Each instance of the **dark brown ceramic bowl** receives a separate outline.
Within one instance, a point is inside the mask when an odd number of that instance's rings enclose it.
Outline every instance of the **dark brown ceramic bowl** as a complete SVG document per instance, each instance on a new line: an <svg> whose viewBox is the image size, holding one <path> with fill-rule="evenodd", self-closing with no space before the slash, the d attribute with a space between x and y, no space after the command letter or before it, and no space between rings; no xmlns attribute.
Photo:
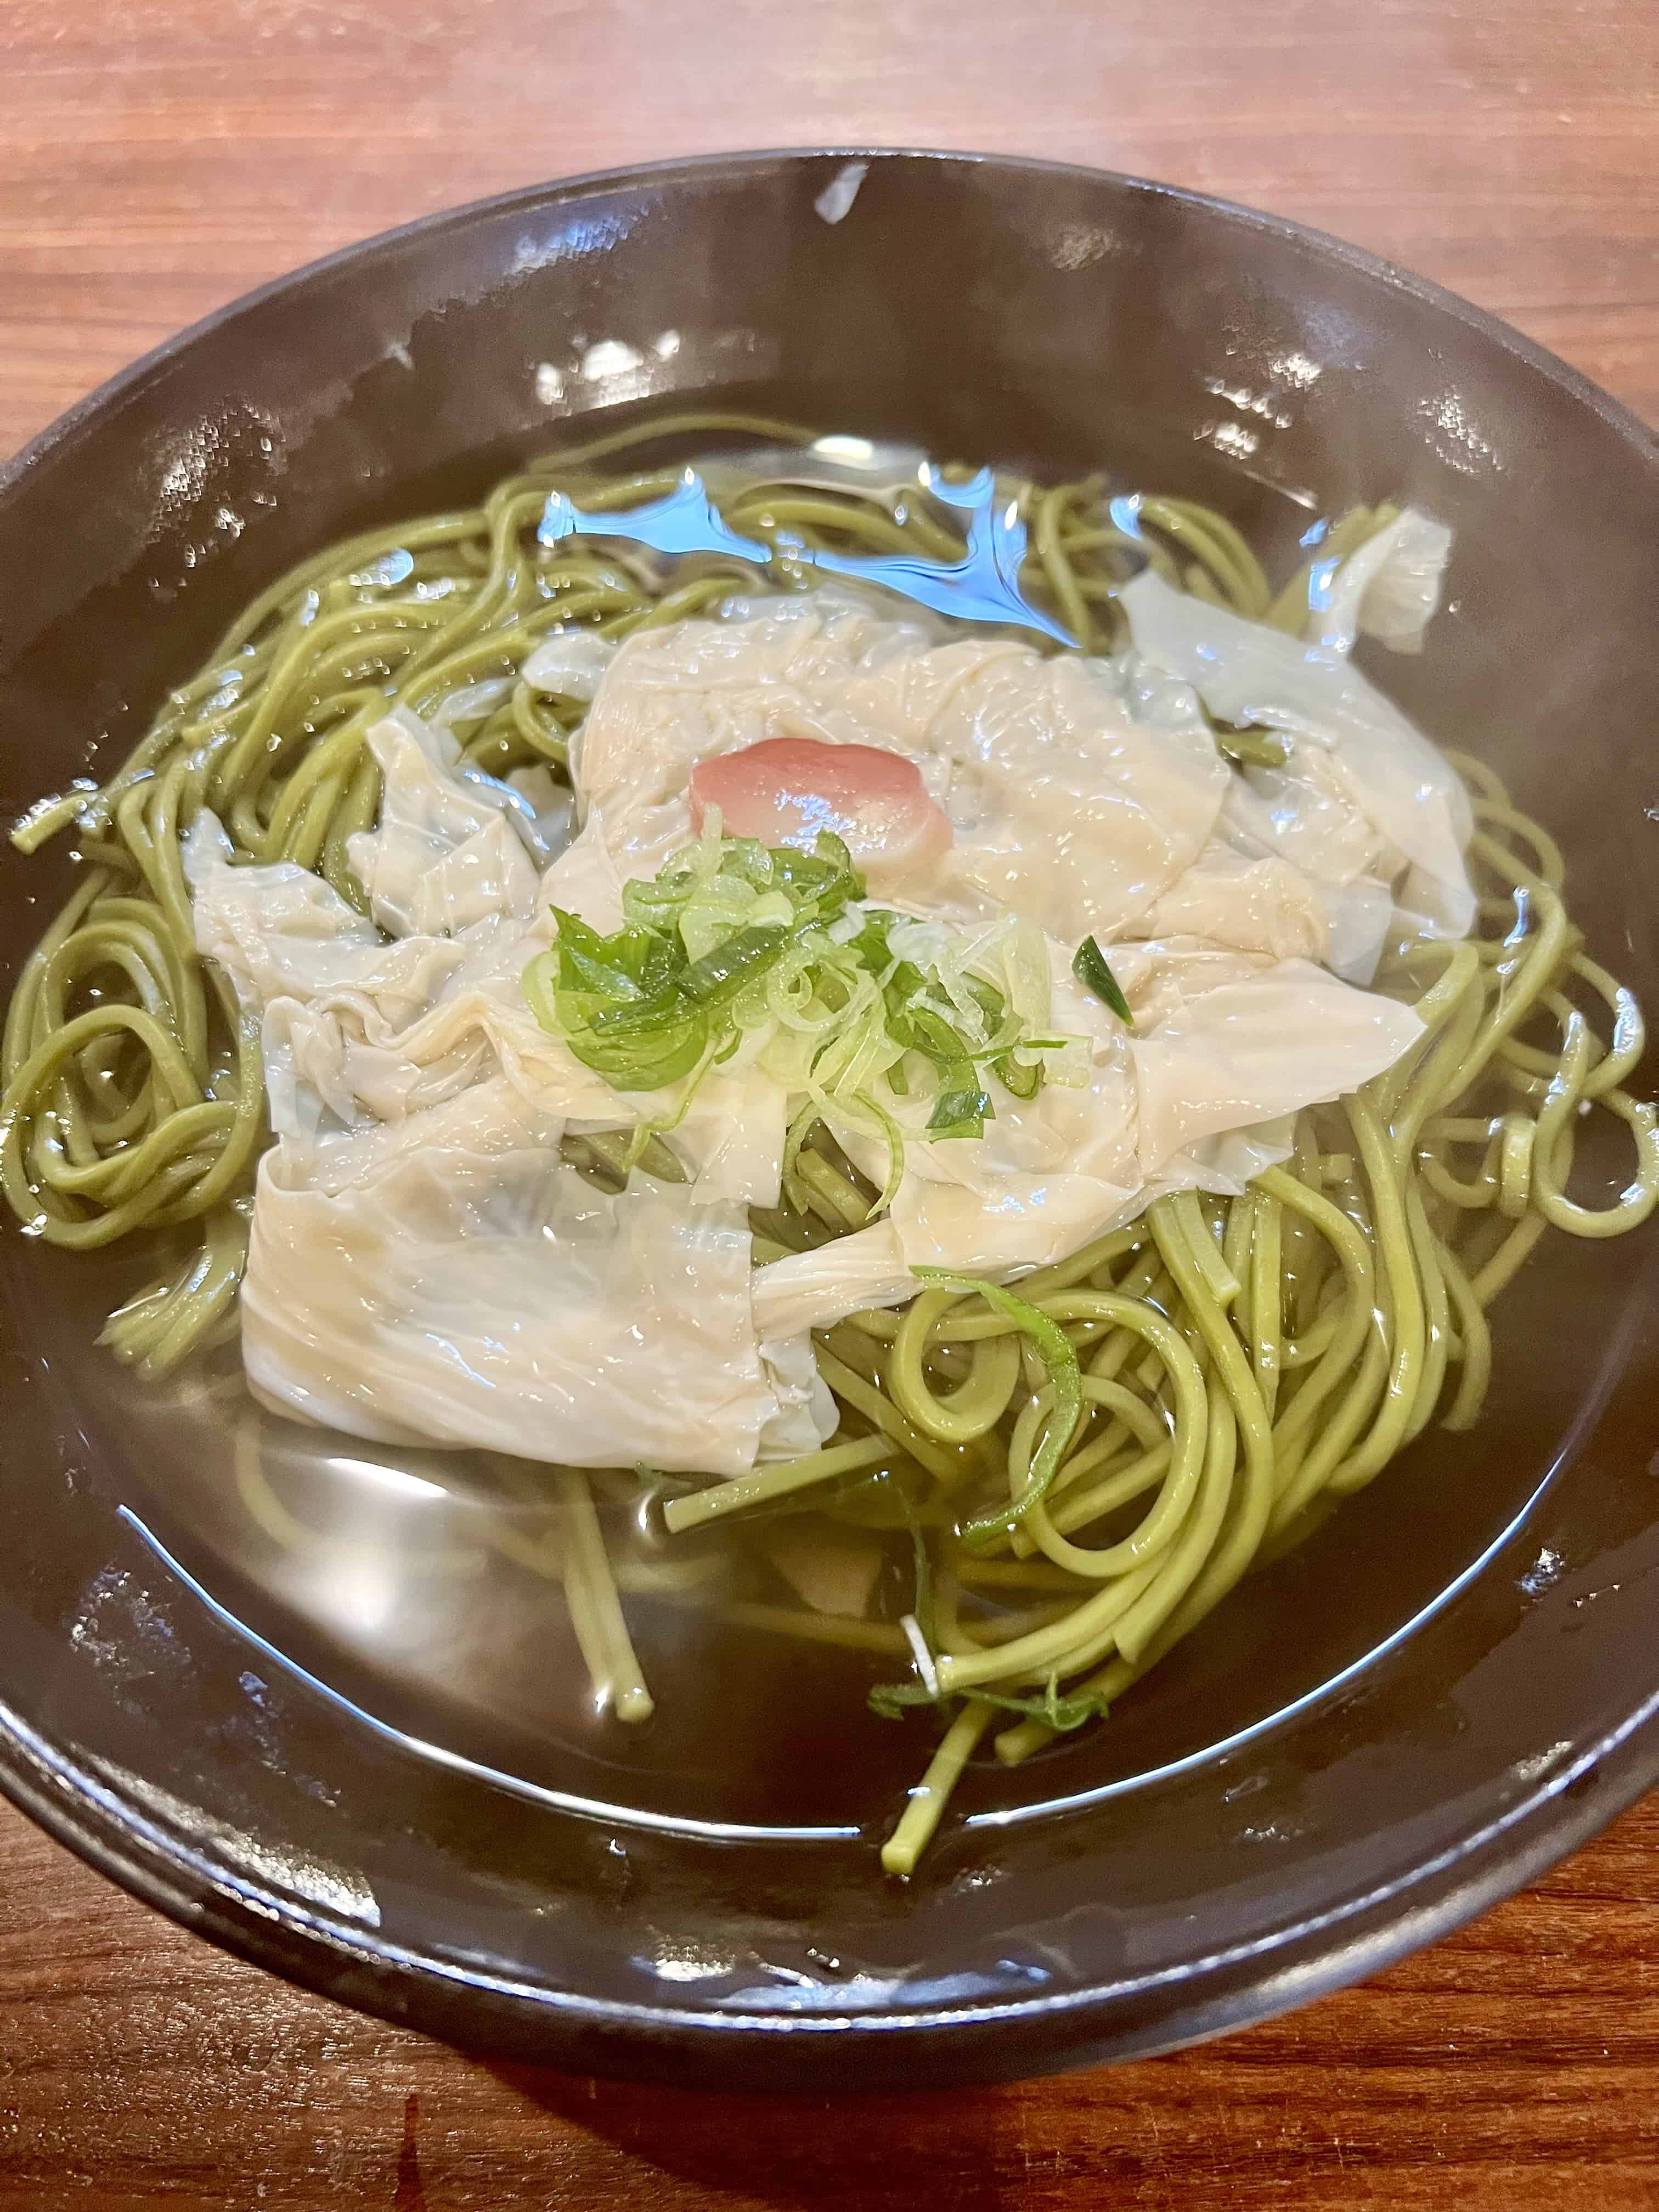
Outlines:
<svg viewBox="0 0 1659 2212"><path fill-rule="evenodd" d="M720 1729L696 1680L674 1688L656 1826L603 1810L629 1792L591 1742L497 1752L495 1774L429 1754L453 1723L317 1646L214 1553L92 1358L77 1265L7 1234L6 1454L0 1500L0 1784L84 1856L186 1924L317 1990L459 2041L581 2065L737 2086L948 2082L1168 2047L1288 2007L1434 1938L1577 1845L1659 1774L1659 1238L1551 1245L1502 1304L1492 1408L1471 1437L1431 1436L1293 1557L1255 1577L1111 1718L1018 1778L975 1772L956 1824L908 1888L883 1882L872 1851L919 1752L793 1659L758 1751ZM125 374L48 432L0 478L0 797L11 810L121 752L239 605L297 556L362 524L473 493L586 411L626 401L752 406L974 456L1205 494L1270 538L1358 497L1409 496L1457 528L1450 602L1421 661L1389 663L1386 680L1432 732L1489 758L1562 838L1591 945L1659 1005L1659 754L1653 737L1659 471L1642 427L1558 362L1453 297L1293 225L1125 179L999 159L874 154L851 212L832 224L814 206L849 154L721 158L538 188L357 247L232 307ZM68 859L0 857L0 945L14 964L72 871ZM717 1707L780 1674L777 1649L723 1653ZM791 1841L781 1826L840 1820L861 1834Z"/></svg>

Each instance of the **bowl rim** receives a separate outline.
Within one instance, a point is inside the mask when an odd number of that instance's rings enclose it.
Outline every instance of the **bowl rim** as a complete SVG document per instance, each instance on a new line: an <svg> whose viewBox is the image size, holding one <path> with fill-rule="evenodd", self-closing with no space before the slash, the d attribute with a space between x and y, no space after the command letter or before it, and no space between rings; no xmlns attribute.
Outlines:
<svg viewBox="0 0 1659 2212"><path fill-rule="evenodd" d="M849 141L823 145L717 151L575 173L471 200L387 228L308 260L214 307L116 371L39 431L0 466L0 495L113 404L136 392L173 359L222 324L360 258L477 219L600 189L677 181L704 174L818 161L933 163L1085 179L1202 209L1248 229L1273 235L1369 276L1449 314L1545 376L1636 444L1648 459L1659 459L1659 431L1565 360L1487 310L1403 265L1308 224L1219 196L1127 172L1030 155Z"/></svg>
<svg viewBox="0 0 1659 2212"><path fill-rule="evenodd" d="M155 1822L0 1699L0 1794L92 1867L185 1929L299 1985L393 2022L459 2042L581 2067L729 2087L825 2086L806 2071L829 2035L847 2055L843 2088L988 2081L1155 2055L1262 2021L1371 1974L1468 1922L1582 1845L1659 1779L1659 1684L1642 1705L1493 1820L1380 1888L1282 1926L1244 1949L1273 1971L1228 1980L1237 1954L1218 1953L1140 1978L1097 1982L1040 1996L883 2012L702 2010L602 1997L493 1975L397 1946L235 1875ZM0 464L0 502L42 465L137 394L196 343L233 319L364 259L513 210L564 204L597 191L663 185L827 162L926 163L1075 179L1200 209L1231 226L1277 239L1325 265L1333 262L1451 317L1592 410L1650 468L1659 459L1659 433L1577 369L1486 310L1382 257L1295 220L1146 177L1037 156L851 143L709 153L580 172L443 209L338 247L219 306L106 379ZM1140 2024L1109 2024L1106 2009L1143 1990L1171 1986L1183 1994ZM928 2063L923 2050L942 2038L945 2053Z"/></svg>

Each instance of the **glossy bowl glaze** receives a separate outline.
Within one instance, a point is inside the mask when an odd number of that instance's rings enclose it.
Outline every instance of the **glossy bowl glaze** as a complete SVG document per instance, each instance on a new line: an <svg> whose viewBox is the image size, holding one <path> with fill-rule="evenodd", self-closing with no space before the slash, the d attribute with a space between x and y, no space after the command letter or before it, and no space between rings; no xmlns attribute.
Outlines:
<svg viewBox="0 0 1659 2212"><path fill-rule="evenodd" d="M867 1719L843 1682L757 1638L712 1649L672 1684L644 1782L598 1739L474 1735L441 1696L366 1670L226 1556L186 1430L164 1433L90 1342L104 1278L6 1228L5 1480L0 1486L0 1786L95 1864L186 1924L300 1982L460 2042L583 2066L735 2086L948 2082L1163 2048L1279 2010L1433 1938L1577 1844L1659 1773L1659 1238L1550 1245L1498 1308L1497 1386L1472 1436L1431 1435L1288 1559L1255 1576L1111 1717L1020 1774L975 1771L950 1830L908 1887L881 1881L873 1844L916 1767L919 1738ZM550 185L415 226L269 287L143 362L51 429L0 478L0 800L11 811L122 753L237 608L296 557L359 526L468 496L597 409L752 407L957 454L1205 495L1283 549L1308 515L1386 495L1409 497L1456 526L1450 600L1420 661L1387 664L1388 685L1437 738L1483 754L1562 838L1590 945L1659 1006L1659 755L1652 731L1659 498L1654 441L1620 409L1510 331L1436 289L1294 226L1133 180L1000 159L839 152L720 158ZM11 973L74 867L0 855L0 950Z"/></svg>

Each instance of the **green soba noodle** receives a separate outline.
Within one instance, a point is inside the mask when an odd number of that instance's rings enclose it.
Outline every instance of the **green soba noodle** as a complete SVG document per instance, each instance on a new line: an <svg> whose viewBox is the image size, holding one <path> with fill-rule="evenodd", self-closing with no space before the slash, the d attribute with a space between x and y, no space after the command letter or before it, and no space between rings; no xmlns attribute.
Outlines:
<svg viewBox="0 0 1659 2212"><path fill-rule="evenodd" d="M1456 758L1474 804L1478 934L1396 945L1376 986L1414 1004L1427 1033L1404 1060L1348 1098L1297 1116L1294 1154L1237 1197L1163 1197L1135 1224L1019 1282L1017 1303L943 1285L901 1311L854 1314L817 1338L818 1364L842 1413L836 1437L810 1456L670 1498L671 1534L803 1503L861 1527L909 1528L917 1563L914 1609L904 1623L846 1620L786 1605L728 1603L733 1623L920 1661L888 1703L927 1698L949 1726L882 1856L890 1872L908 1873L983 1733L1010 1766L1108 1707L1239 1582L1375 1475L1434 1418L1463 1430L1480 1413L1492 1362L1486 1310L1550 1226L1597 1238L1636 1226L1659 1199L1656 1111L1624 1088L1644 1047L1636 1002L1585 951L1564 904L1561 854L1480 762ZM629 507L671 489L678 471L596 476L595 465L639 441L675 434L805 444L813 434L742 415L661 418L537 464L473 508L370 531L302 564L256 599L111 781L42 803L14 833L25 852L73 823L87 872L21 971L4 1028L0 1182L27 1233L85 1249L145 1230L180 1231L188 1246L175 1270L112 1316L103 1340L149 1376L234 1333L254 1167L265 1140L258 1024L196 951L179 837L203 805L218 811L241 859L313 867L362 910L345 841L375 821L380 778L364 738L394 702L428 714L464 688L501 679L458 726L469 759L495 775L542 762L560 776L582 705L532 690L519 669L549 630L576 623L610 638L711 609L754 572L716 559L665 591L646 567L580 538L540 547L535 530L554 483L592 511ZM1221 515L1184 500L1143 498L1134 538L1105 522L1098 482L1018 489L1031 537L1023 585L1092 652L1126 641L1116 592L1149 557L1172 584L1294 632L1306 610L1305 571L1274 594L1252 550ZM564 1545L516 1539L524 1562L563 1577L585 1661L623 1718L651 1711L617 1587L672 1593L700 1579L608 1560L592 1503L608 1480L561 1472L538 1495L571 1515ZM914 497L754 480L719 502L735 532L845 551L961 557L961 540ZM804 1249L863 1225L875 1197L821 1127L803 1149L791 1200L753 1216L757 1260ZM1568 1195L1576 1139L1589 1109L1624 1123L1638 1162L1629 1186L1599 1208ZM568 1156L613 1188L626 1164L623 1138L568 1139ZM1319 550L1346 552L1389 515L1345 516ZM1223 729L1217 742L1237 759L1273 757L1271 740ZM678 1175L659 1146L641 1164Z"/></svg>

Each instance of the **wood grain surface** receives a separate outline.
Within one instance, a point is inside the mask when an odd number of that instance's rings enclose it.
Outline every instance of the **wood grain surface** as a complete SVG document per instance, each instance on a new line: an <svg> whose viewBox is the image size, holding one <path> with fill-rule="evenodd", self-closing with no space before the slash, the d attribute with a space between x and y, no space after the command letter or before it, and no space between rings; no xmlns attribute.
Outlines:
<svg viewBox="0 0 1659 2212"><path fill-rule="evenodd" d="M1646 0L0 0L0 456L142 349L252 284L358 236L471 197L586 167L703 149L861 140L1020 150L1152 174L1266 206L1327 228L1432 276L1518 324L1645 415L1659 420L1659 7ZM289 1990L149 1915L0 1808L0 2206L139 2208L481 2207L904 2208L1456 2206L1474 2212L1659 2207L1659 1800L1545 1881L1430 1953L1293 2018L1177 2058L988 2092L869 2101L717 2100L484 2065Z"/></svg>
<svg viewBox="0 0 1659 2212"><path fill-rule="evenodd" d="M716 2097L486 2064L289 1990L147 1913L0 1807L0 2212L174 2212L183 2205L286 2212L343 2205L394 2212L1060 2212L1060 2208L1325 2212L1455 2207L1458 2212L1650 2212L1659 2202L1659 1797L1531 1891L1376 1980L1279 2022L1170 2058L981 2091L863 2099Z"/></svg>

